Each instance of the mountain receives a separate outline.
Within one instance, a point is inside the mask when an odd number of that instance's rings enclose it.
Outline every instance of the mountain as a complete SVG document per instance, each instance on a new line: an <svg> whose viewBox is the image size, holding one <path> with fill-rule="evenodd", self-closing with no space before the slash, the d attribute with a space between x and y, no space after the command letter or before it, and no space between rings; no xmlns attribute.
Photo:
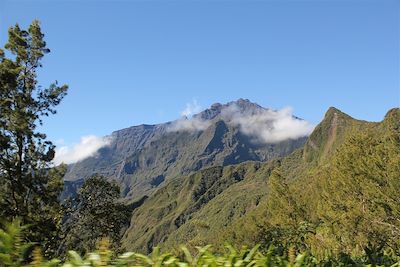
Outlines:
<svg viewBox="0 0 400 267"><path fill-rule="evenodd" d="M389 251L399 251L400 247L400 200L397 196L400 182L400 108L390 109L382 122L369 122L356 120L334 108L330 108L322 122L316 127L303 148L284 158L278 167L268 179L268 195L263 203L234 223L225 231L223 239L239 244L272 243L282 246L295 246L301 243L318 256L343 254L371 257L374 253L379 254ZM260 225L258 229L248 225Z"/></svg>
<svg viewBox="0 0 400 267"><path fill-rule="evenodd" d="M110 179L116 180L121 186L125 197L129 199L138 199L145 195L149 195L168 181L212 166L225 166L248 161L258 161L263 162L287 155L304 144L307 132L303 130L299 133L288 131L281 137L282 133L273 132L275 122L281 117L292 120L303 126L306 122L290 115L262 107L248 100L241 99L225 104L216 103L209 108L189 118L184 117L178 120L166 123L154 125L140 125L116 131L111 134L111 144L100 149L96 155L69 166L65 179L68 185L63 196L71 195L76 188L76 184L81 184L83 179L95 173L101 174ZM259 136L260 127L267 127L271 132L271 142L264 136Z"/></svg>
<svg viewBox="0 0 400 267"><path fill-rule="evenodd" d="M265 162L247 162L229 166L221 166L206 168L188 175L172 179L162 188L156 191L138 208L133 211L131 223L124 236L122 243L124 249L150 253L153 246L158 246L162 249L174 249L180 244L185 244L192 248L199 245L212 244L217 248L227 241L239 247L243 245L252 246L259 242L265 246L269 244L301 250L304 245L315 254L322 256L339 251L361 256L364 250L369 251L384 247L399 248L400 206L398 195L400 167L400 109L393 109L389 111L382 122L368 122L355 119L335 108L329 108L322 122L316 127L303 146L288 155ZM202 115L212 119L216 114L208 110Z"/></svg>
<svg viewBox="0 0 400 267"><path fill-rule="evenodd" d="M270 162L263 164L259 162L249 162L223 167L211 167L171 181L165 186L158 190L137 209L133 211L130 227L126 232L122 241L123 249L139 251L149 253L155 245L165 248L171 248L180 244L194 245L205 245L209 243L214 243L222 230L236 220L257 206L266 196L266 179L276 164L275 160Z"/></svg>

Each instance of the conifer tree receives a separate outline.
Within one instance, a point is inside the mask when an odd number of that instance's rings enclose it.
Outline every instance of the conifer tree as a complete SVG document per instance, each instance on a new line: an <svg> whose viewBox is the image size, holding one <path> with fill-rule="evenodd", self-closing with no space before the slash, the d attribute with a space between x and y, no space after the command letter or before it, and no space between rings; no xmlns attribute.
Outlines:
<svg viewBox="0 0 400 267"><path fill-rule="evenodd" d="M46 139L46 135L38 131L37 127L42 124L42 118L56 113L55 108L67 93L68 85L59 86L56 82L45 88L38 85L37 72L42 67L41 60L50 51L47 47L38 21L33 21L27 30L21 29L18 24L9 28L7 41L5 48L10 56L6 57L4 51L0 49L0 218L10 220L16 217L20 217L23 224L30 224L28 237L29 241L39 242L44 245L45 253L50 255L52 245L56 240L54 234L60 222L60 207L58 198L63 186L62 179L65 170L64 166L53 168L52 163L55 153L53 144Z"/></svg>

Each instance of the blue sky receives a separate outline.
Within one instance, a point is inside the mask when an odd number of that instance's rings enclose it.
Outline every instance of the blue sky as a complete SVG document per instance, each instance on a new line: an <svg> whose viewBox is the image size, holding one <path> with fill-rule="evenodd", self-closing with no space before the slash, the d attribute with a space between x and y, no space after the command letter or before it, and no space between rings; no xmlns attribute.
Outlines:
<svg viewBox="0 0 400 267"><path fill-rule="evenodd" d="M116 1L0 0L0 46L5 44L8 27L17 23L25 27L35 18L41 21L48 45L52 51L44 60L44 69L39 73L40 83L44 86L55 80L70 85L70 92L58 109L58 114L46 120L43 129L53 141L64 139L67 144L79 142L80 137L93 134L100 136L109 134L114 130L142 123L151 124L177 119L187 103L196 100L204 109L215 102L225 102L242 98L247 98L264 106L278 109L287 106L293 107L294 114L313 123L318 123L329 106L334 106L357 118L376 121L381 120L388 109L400 105L400 1L393 0L275 1Z"/></svg>

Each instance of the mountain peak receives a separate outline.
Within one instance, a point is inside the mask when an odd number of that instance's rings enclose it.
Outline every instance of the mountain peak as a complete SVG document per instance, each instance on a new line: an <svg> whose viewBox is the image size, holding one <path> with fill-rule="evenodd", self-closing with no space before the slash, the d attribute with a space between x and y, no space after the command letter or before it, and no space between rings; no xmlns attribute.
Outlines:
<svg viewBox="0 0 400 267"><path fill-rule="evenodd" d="M235 105L239 107L239 108L244 110L253 109L265 109L256 103L252 102L248 99L239 98L238 100L227 103L228 107L230 105Z"/></svg>
<svg viewBox="0 0 400 267"><path fill-rule="evenodd" d="M238 100L229 102L228 104L230 103L234 103L241 106L251 105L255 105L253 104L258 105L252 102L248 99L239 98Z"/></svg>
<svg viewBox="0 0 400 267"><path fill-rule="evenodd" d="M400 108L391 108L386 114L383 121L386 125L390 125L390 128L393 128L397 130L398 132L400 129Z"/></svg>
<svg viewBox="0 0 400 267"><path fill-rule="evenodd" d="M326 113L337 112L342 112L340 110L335 107L331 106L332 107L329 107Z"/></svg>
<svg viewBox="0 0 400 267"><path fill-rule="evenodd" d="M400 120L399 116L400 118L400 108L393 108L391 109L387 112L385 116L385 120L386 120L394 119L398 121Z"/></svg>
<svg viewBox="0 0 400 267"><path fill-rule="evenodd" d="M336 116L339 116L344 117L349 119L353 119L353 118L340 110L334 107L329 107L329 108L325 114L324 120L323 121L328 119L329 121L332 117Z"/></svg>
<svg viewBox="0 0 400 267"><path fill-rule="evenodd" d="M211 120L220 115L223 110L227 108L236 108L242 113L253 113L266 109L259 105L247 99L240 98L239 100L229 102L225 104L218 103L218 102L213 104L207 109L193 116L196 118L199 118L205 120Z"/></svg>
<svg viewBox="0 0 400 267"><path fill-rule="evenodd" d="M332 153L338 144L337 140L342 138L346 131L352 128L357 121L350 116L344 113L338 109L334 107L330 107L325 114L324 118L317 126L309 137L304 148L304 152L303 156L307 161L320 160L326 157L330 153Z"/></svg>

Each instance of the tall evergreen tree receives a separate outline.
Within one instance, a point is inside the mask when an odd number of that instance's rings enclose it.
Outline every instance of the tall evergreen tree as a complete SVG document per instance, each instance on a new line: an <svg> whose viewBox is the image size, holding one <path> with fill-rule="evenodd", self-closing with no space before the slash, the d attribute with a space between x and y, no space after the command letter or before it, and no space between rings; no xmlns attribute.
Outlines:
<svg viewBox="0 0 400 267"><path fill-rule="evenodd" d="M26 31L16 25L8 30L8 41L4 47L11 55L8 59L0 48L0 217L9 220L16 217L20 217L23 224L30 224L30 230L28 240L43 243L46 254L51 254L51 245L55 240L54 232L60 222L59 205L58 197L62 189L62 178L65 168L52 168L51 162L55 154L53 144L47 140L45 134L38 132L37 126L42 124L43 117L56 113L55 108L67 93L68 85L58 86L57 81L45 89L38 85L37 76L38 69L42 67L41 61L44 55L50 52L47 47L38 21L33 21Z"/></svg>

